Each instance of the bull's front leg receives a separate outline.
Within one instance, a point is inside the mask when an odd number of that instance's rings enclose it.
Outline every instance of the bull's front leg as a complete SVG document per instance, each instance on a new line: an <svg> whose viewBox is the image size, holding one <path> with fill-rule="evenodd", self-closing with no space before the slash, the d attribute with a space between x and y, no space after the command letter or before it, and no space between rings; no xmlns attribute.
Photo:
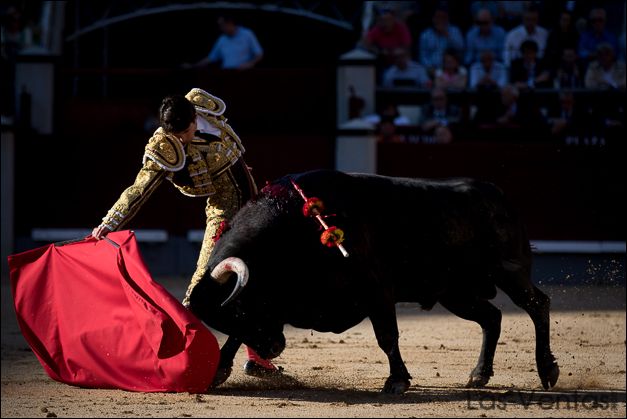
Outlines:
<svg viewBox="0 0 627 419"><path fill-rule="evenodd" d="M212 387L217 387L228 379L232 371L233 362L235 355L242 343L240 340L230 335L220 351L220 359L217 370L212 383Z"/></svg>
<svg viewBox="0 0 627 419"><path fill-rule="evenodd" d="M399 336L395 308L393 302L382 306L377 307L369 316L373 326L374 332L380 347L388 357L390 368L390 374L385 383L382 391L386 393L401 394L409 389L411 377L402 359L398 344Z"/></svg>

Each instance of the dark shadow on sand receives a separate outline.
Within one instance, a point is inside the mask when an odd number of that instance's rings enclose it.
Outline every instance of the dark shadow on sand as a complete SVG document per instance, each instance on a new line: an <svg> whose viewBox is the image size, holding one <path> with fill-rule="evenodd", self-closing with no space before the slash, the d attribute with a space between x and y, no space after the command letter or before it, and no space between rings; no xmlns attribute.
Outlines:
<svg viewBox="0 0 627 419"><path fill-rule="evenodd" d="M625 390L617 390L603 389L599 390L587 389L568 390L564 389L555 389L549 391L492 386L482 389L469 389L462 387L413 386L403 395L393 395L371 390L338 388L306 384L291 376L285 375L281 379L263 380L227 385L210 390L207 394L238 397L255 397L275 399L290 402L313 402L335 404L344 406L359 404L409 404L463 402L471 410L492 410L505 409L508 405L526 408L537 407L548 410L553 409L573 410L618 409L618 404L627 402Z"/></svg>

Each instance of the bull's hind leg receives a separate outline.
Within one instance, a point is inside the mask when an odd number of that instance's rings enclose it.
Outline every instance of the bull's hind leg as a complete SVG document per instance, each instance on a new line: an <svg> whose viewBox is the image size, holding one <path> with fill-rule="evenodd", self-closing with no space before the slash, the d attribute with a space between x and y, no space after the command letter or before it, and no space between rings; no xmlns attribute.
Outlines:
<svg viewBox="0 0 627 419"><path fill-rule="evenodd" d="M512 273L507 275L505 280L497 282L497 286L503 290L512 300L515 304L523 309L528 313L534 324L536 337L536 360L538 372L542 385L546 389L555 386L559 376L559 368L550 348L550 298L539 289L532 284L524 275L516 273Z"/></svg>
<svg viewBox="0 0 627 419"><path fill-rule="evenodd" d="M497 344L500 335L501 327L501 311L487 300L456 296L454 297L442 297L440 301L442 305L454 314L464 319L477 322L482 327L483 338L481 350L477 365L471 372L469 380L465 387L481 387L485 386L493 375L493 362Z"/></svg>

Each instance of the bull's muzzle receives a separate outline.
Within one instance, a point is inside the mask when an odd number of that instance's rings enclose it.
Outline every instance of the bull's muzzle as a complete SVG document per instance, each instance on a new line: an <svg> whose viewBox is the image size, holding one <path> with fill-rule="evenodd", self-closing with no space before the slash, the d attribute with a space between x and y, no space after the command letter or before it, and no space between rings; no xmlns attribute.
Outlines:
<svg viewBox="0 0 627 419"><path fill-rule="evenodd" d="M225 284L231 272L235 273L237 277L236 285L231 293L221 305L224 306L236 298L239 293L243 290L248 281L249 273L247 266L242 259L235 257L228 257L222 261L215 267L211 273L211 276L213 280L220 284Z"/></svg>

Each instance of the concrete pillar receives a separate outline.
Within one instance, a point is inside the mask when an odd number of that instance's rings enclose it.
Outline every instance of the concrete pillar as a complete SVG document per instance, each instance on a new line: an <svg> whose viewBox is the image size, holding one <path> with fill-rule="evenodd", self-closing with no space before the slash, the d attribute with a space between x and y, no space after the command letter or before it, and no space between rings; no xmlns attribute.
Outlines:
<svg viewBox="0 0 627 419"><path fill-rule="evenodd" d="M338 133L336 139L336 161L335 166L337 170L349 172L376 173L377 156L376 139L374 128L371 124L360 119L361 117L375 113L376 76L375 69L375 55L361 49L355 49L341 56L337 70L337 123Z"/></svg>
<svg viewBox="0 0 627 419"><path fill-rule="evenodd" d="M338 129L338 134L336 138L336 170L347 172L366 173L375 174L377 166L377 139L373 127L370 123L363 121L356 120L345 124Z"/></svg>
<svg viewBox="0 0 627 419"><path fill-rule="evenodd" d="M337 71L337 123L338 127L349 121L349 101L352 89L357 97L363 100L363 108L360 116L368 115L375 112L375 95L376 85L375 62L375 56L367 51L359 49L355 49L342 55L339 61Z"/></svg>
<svg viewBox="0 0 627 419"><path fill-rule="evenodd" d="M49 56L34 56L24 55L19 57L16 66L15 82L16 96L16 110L18 113L18 119L24 116L19 112L24 111L30 114L30 118L31 128L40 134L48 135L53 133L54 97L54 67L53 58ZM27 93L30 97L31 104L30 109L23 109L21 101L22 93Z"/></svg>

